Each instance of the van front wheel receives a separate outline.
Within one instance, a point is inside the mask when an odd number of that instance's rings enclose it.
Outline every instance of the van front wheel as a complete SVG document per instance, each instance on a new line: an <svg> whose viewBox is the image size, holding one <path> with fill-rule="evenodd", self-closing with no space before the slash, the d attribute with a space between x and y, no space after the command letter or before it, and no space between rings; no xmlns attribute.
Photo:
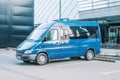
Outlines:
<svg viewBox="0 0 120 80"><path fill-rule="evenodd" d="M47 63L48 62L48 58L46 54L45 53L41 53L37 55L39 56L36 57L36 63L39 65L43 65Z"/></svg>
<svg viewBox="0 0 120 80"><path fill-rule="evenodd" d="M85 59L88 60L93 60L95 56L94 51L92 50L88 50L85 56Z"/></svg>

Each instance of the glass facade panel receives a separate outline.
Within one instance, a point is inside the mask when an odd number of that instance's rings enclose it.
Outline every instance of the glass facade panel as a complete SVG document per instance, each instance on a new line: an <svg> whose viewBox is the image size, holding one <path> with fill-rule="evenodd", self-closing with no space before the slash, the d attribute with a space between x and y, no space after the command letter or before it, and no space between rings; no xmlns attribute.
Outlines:
<svg viewBox="0 0 120 80"><path fill-rule="evenodd" d="M120 1L118 2L110 2L109 6L111 7L114 6L119 6L120 5Z"/></svg>
<svg viewBox="0 0 120 80"><path fill-rule="evenodd" d="M119 2L120 0L109 0L109 2Z"/></svg>
<svg viewBox="0 0 120 80"><path fill-rule="evenodd" d="M116 6L120 5L120 0L78 0L79 10L80 11L90 10L95 9L109 7Z"/></svg>
<svg viewBox="0 0 120 80"><path fill-rule="evenodd" d="M120 0L92 0L90 1L78 0L79 4L79 11L80 19L83 20L97 20L95 21L99 20L98 21L100 20L104 22L105 21L109 22L107 23L102 23L102 25L100 25L101 29L102 43L102 47L105 48L120 49L120 13L119 15L120 9ZM90 7L82 7L82 2L83 3L84 3L83 5L88 5L89 2Z"/></svg>
<svg viewBox="0 0 120 80"><path fill-rule="evenodd" d="M91 10L92 9L92 5L91 7L88 7L80 8L79 11Z"/></svg>
<svg viewBox="0 0 120 80"><path fill-rule="evenodd" d="M82 1L84 0L79 0L79 4L78 2L79 5L88 4L92 3L92 0L88 0Z"/></svg>

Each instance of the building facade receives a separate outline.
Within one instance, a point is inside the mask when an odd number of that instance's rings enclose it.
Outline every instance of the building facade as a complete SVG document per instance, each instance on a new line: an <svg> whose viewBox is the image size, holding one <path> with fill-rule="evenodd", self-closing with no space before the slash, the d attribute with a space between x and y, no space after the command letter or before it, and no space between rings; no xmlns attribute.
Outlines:
<svg viewBox="0 0 120 80"><path fill-rule="evenodd" d="M120 49L120 0L78 0L79 10L79 20L91 20L89 21L95 20L99 22L100 24L102 36L102 41L103 47L107 48L111 48Z"/></svg>
<svg viewBox="0 0 120 80"><path fill-rule="evenodd" d="M34 7L35 11L34 13L35 17L34 20L35 24L38 24L46 22L53 20L55 20L59 19L59 14L60 8L59 10L60 0L34 0L35 2L35 9ZM61 18L64 18L77 19L79 18L79 13L78 12L79 8L78 5L78 1L76 0L61 0Z"/></svg>
<svg viewBox="0 0 120 80"><path fill-rule="evenodd" d="M102 47L107 48L111 48L120 49L120 0L61 0L61 18L69 18L73 20L81 20L94 21L98 21L100 24L102 36ZM59 19L59 8L60 0L35 0L35 15L34 13L35 17L34 20L35 24L38 24L53 20Z"/></svg>
<svg viewBox="0 0 120 80"><path fill-rule="evenodd" d="M0 47L16 46L24 40L30 33L34 28L34 0L0 0Z"/></svg>

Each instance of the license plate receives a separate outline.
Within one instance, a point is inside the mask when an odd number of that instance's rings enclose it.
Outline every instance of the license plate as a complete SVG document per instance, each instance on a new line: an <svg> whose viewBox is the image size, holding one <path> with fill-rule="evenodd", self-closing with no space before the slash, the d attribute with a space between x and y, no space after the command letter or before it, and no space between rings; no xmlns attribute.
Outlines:
<svg viewBox="0 0 120 80"><path fill-rule="evenodd" d="M18 58L20 61L21 57L22 56L17 56L17 60Z"/></svg>

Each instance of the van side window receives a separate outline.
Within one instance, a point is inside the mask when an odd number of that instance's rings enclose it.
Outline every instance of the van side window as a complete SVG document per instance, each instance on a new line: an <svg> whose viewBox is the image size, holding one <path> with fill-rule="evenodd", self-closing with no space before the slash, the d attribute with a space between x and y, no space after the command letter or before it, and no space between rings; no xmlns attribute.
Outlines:
<svg viewBox="0 0 120 80"><path fill-rule="evenodd" d="M87 29L90 34L89 33L89 38L98 38L99 37L98 34L99 34L98 31L98 27L83 27Z"/></svg>
<svg viewBox="0 0 120 80"><path fill-rule="evenodd" d="M58 40L58 30L57 29L53 29L49 31L47 37L46 36L46 41L53 41Z"/></svg>
<svg viewBox="0 0 120 80"><path fill-rule="evenodd" d="M71 32L72 32L70 36L69 34L70 39L76 39L89 38L97 38L98 37L97 34L98 27L93 27L95 26L89 27L90 26L85 27L87 26L83 26L77 27L73 26L71 27L70 28Z"/></svg>
<svg viewBox="0 0 120 80"><path fill-rule="evenodd" d="M61 40L68 40L68 34L69 34L67 29L61 29L61 34L60 32L61 36Z"/></svg>

